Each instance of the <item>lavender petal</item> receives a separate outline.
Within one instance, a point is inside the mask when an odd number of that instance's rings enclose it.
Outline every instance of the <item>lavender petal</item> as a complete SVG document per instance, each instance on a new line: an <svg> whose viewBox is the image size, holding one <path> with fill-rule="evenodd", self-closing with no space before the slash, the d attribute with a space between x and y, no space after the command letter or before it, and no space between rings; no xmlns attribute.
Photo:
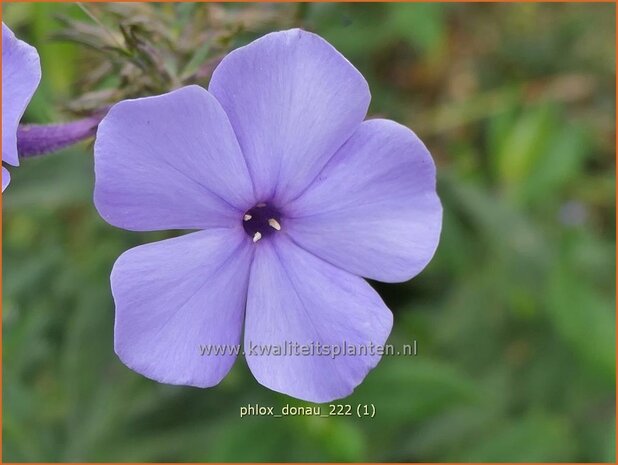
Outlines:
<svg viewBox="0 0 618 465"><path fill-rule="evenodd" d="M2 22L2 161L15 166L19 165L17 146L17 128L26 108L39 84L41 76L40 59L35 48L16 38L14 33Z"/></svg>
<svg viewBox="0 0 618 465"><path fill-rule="evenodd" d="M120 102L111 109L99 126L95 146L95 171L96 177L94 197L95 205L103 218L113 225L131 230L199 229L238 226L243 213L255 203L251 181L245 162L227 117L218 102L202 87L189 86L163 95Z"/></svg>
<svg viewBox="0 0 618 465"><path fill-rule="evenodd" d="M219 228L141 246L129 250L118 259L112 271L111 283L116 309L114 348L123 363L140 374L163 383L207 387L218 384L230 369L237 357L232 350L223 354L205 353L206 347L238 346L241 337L249 270L252 256L247 237L240 227L234 230Z"/></svg>
<svg viewBox="0 0 618 465"><path fill-rule="evenodd" d="M370 94L366 81L350 62L320 36L297 29L269 34L244 47L235 50L226 56L213 73L208 90L219 100L229 118L247 161L258 198L282 204L298 195L315 177L335 151L347 140L365 117L370 99Z"/></svg>
<svg viewBox="0 0 618 465"><path fill-rule="evenodd" d="M8 170L4 167L2 167L2 192L4 192L4 191L9 184L10 182L10 174Z"/></svg>
<svg viewBox="0 0 618 465"><path fill-rule="evenodd" d="M312 185L297 199L286 206L290 218L286 218L286 229L298 244L327 261L352 273L385 282L406 281L420 272L433 257L439 241L442 219L442 208L436 192L435 164L425 146L411 130L392 121L384 120L367 120L334 157Z"/></svg>
<svg viewBox="0 0 618 465"><path fill-rule="evenodd" d="M316 402L327 402L348 396L380 359L375 347L385 344L392 327L392 314L376 292L361 278L348 273L319 259L282 237L276 240L261 243L257 245L250 278L245 325L245 351L248 364L255 378L264 386L300 399ZM318 355L317 349L305 355L294 351L291 345L308 346L318 343L322 346L336 346L345 351L344 344L366 351L364 355L352 355L348 352L337 357ZM374 352L370 352L370 344L374 344ZM281 351L278 356L274 351L276 347Z"/></svg>

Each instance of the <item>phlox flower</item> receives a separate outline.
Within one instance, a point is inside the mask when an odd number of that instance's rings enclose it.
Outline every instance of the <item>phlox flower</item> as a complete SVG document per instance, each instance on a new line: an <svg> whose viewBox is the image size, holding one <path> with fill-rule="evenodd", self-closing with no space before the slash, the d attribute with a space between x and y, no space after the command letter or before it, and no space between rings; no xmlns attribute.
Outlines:
<svg viewBox="0 0 618 465"><path fill-rule="evenodd" d="M41 79L41 70L39 56L35 48L16 38L15 34L2 22L2 161L13 166L19 166L19 161L17 147L17 133L19 123ZM2 166L2 192L7 187L10 181L10 175L8 170Z"/></svg>
<svg viewBox="0 0 618 465"><path fill-rule="evenodd" d="M160 96L124 101L114 106L99 127L95 148L95 204L102 217L114 226L136 231L175 229L199 231L134 248L122 254L113 267L111 284L116 310L114 350L128 367L158 382L203 387L217 385L230 370L237 355L232 353L203 355L199 347L221 344L267 347L283 347L285 343L360 346L384 345L392 328L393 314L363 277L386 282L405 282L427 266L437 248L443 211L436 192L435 166L427 149L410 129L385 119L365 120L371 95L365 79L339 52L317 35L296 29L267 35L226 55L214 72L208 90L192 85ZM248 353L244 353L252 374L263 386L304 400L324 402L348 396L378 362L380 354L330 356Z"/></svg>

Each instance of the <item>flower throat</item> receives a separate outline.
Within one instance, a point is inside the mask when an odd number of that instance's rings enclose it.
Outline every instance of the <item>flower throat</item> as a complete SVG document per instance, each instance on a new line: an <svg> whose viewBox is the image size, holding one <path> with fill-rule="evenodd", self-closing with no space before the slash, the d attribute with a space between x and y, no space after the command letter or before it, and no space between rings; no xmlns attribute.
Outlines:
<svg viewBox="0 0 618 465"><path fill-rule="evenodd" d="M252 239L254 243L263 238L270 236L275 232L281 230L281 214L277 209L265 203L258 203L257 205L246 212L243 218L243 226L245 231Z"/></svg>

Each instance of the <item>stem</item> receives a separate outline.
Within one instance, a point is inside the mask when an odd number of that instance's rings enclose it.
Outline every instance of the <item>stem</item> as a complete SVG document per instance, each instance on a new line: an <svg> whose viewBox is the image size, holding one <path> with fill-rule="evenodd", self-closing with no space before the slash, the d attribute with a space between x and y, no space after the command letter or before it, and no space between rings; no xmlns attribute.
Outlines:
<svg viewBox="0 0 618 465"><path fill-rule="evenodd" d="M35 156L48 154L54 152L95 136L98 125L105 115L107 111L102 111L88 117L67 123L43 125L32 124L19 126L17 132L17 147L20 158L27 158Z"/></svg>

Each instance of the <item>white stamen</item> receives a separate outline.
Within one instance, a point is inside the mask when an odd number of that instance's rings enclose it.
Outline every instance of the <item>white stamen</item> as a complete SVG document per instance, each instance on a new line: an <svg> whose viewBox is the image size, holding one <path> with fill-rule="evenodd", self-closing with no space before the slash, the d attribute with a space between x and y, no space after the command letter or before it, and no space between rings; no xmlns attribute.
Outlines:
<svg viewBox="0 0 618 465"><path fill-rule="evenodd" d="M273 228L278 231L282 230L281 229L281 227L277 220L276 220L273 218L272 218L268 220L268 224Z"/></svg>
<svg viewBox="0 0 618 465"><path fill-rule="evenodd" d="M252 219L252 215L248 214L245 214L243 218L244 221L248 221Z"/></svg>
<svg viewBox="0 0 618 465"><path fill-rule="evenodd" d="M261 239L262 238L262 234L260 232L256 232L254 236L253 237L253 242L255 243Z"/></svg>

